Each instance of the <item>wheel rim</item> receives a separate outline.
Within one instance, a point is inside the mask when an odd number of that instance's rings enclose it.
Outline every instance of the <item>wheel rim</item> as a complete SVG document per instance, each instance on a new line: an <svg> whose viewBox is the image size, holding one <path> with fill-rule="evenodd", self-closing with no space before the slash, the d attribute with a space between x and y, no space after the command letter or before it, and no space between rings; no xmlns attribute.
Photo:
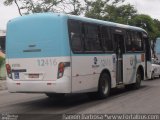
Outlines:
<svg viewBox="0 0 160 120"><path fill-rule="evenodd" d="M108 92L108 88L109 88L107 80L104 79L102 83L102 90L104 94L107 94Z"/></svg>

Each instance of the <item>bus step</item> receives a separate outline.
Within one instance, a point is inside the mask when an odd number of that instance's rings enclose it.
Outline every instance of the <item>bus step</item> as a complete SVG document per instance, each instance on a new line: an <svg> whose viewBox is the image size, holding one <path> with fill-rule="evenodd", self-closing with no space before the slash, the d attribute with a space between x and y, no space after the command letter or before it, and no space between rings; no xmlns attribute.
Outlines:
<svg viewBox="0 0 160 120"><path fill-rule="evenodd" d="M117 83L117 88L124 88L126 86L122 83L118 84Z"/></svg>

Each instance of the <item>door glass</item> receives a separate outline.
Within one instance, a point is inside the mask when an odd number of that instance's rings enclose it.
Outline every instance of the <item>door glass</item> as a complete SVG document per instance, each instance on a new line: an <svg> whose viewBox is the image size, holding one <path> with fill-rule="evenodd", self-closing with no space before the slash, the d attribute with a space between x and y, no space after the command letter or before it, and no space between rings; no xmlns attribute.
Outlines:
<svg viewBox="0 0 160 120"><path fill-rule="evenodd" d="M116 45L116 49L117 59L117 63L116 67L117 65L116 69L117 67L116 71L117 77L116 76L117 82L117 84L119 84L123 82L123 58L122 57L125 49L124 46L124 40L123 35L117 34L116 35L115 33L114 38Z"/></svg>

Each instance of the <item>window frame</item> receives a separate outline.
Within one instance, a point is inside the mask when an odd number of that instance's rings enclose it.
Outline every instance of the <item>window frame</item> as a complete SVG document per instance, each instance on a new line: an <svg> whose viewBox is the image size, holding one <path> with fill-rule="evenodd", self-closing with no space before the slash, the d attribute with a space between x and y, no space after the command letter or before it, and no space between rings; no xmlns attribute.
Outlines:
<svg viewBox="0 0 160 120"><path fill-rule="evenodd" d="M103 26L106 31L107 29L107 32L108 36L107 34L108 37L108 42L110 40L111 41L112 49L113 50L108 51L110 50L105 50L104 47L104 42L107 41L106 39L107 39L105 35L104 37L104 41L101 40L102 44L103 42L102 48L105 54L106 53L114 53L114 44L113 39L112 35L113 37L112 28L114 27L103 25L101 25L100 28L100 34L101 38L99 39L102 39L102 30Z"/></svg>
<svg viewBox="0 0 160 120"><path fill-rule="evenodd" d="M126 39L125 40L126 53L144 53L144 41L142 36L142 31L136 31L136 30L126 29ZM133 49L133 45L135 45L137 41L138 42L137 36L138 34L141 34L141 42L142 42L141 48L143 47L143 50L137 50L135 49L135 50L132 50ZM127 34L129 33L129 34L131 38L130 38L131 39L131 45L132 45L132 48L130 50L127 50L127 44L126 44L128 39ZM133 41L133 36L134 36L134 41ZM135 34L137 34L135 35ZM134 42L135 42L135 43ZM134 44L133 44L134 43Z"/></svg>
<svg viewBox="0 0 160 120"><path fill-rule="evenodd" d="M114 46L113 34L117 31L114 30L118 29L122 30L122 34L124 35L125 53L144 53L145 49L144 44L145 44L144 42L143 35L143 31L137 30L128 29L117 27L101 24L98 23L88 22L80 20L72 19L68 19L68 32L70 45L71 51L75 54L98 54L113 53L111 54L115 53ZM86 35L85 30L85 26L88 26L86 25L96 26L97 28L97 33L101 50L90 51L86 50L86 45L85 41ZM79 22L81 31L80 34L81 43L82 49L79 51L77 51L73 50L73 49L70 32L70 28L69 24L71 21L78 22ZM135 34L140 34L141 36L141 40L142 44L141 49L143 46L143 50L131 50L132 48L129 50L127 50L127 43L126 45L128 38L127 34L129 33L131 41L131 45L133 46L133 37L131 35ZM104 40L103 42L102 37L103 31L102 33L102 29L103 27L106 31L107 30L109 40L111 40L112 48L112 50L108 51L110 50L105 50L104 47ZM134 35L134 38L136 39L136 42L138 42L138 40L135 38L137 36ZM104 39L106 39L105 37L107 36L105 36Z"/></svg>
<svg viewBox="0 0 160 120"><path fill-rule="evenodd" d="M84 29L83 27L84 31L84 44L85 48L84 46L84 52L87 53L103 53L102 42L99 34L100 34L99 24L92 23L84 22ZM92 51L86 49L86 42L88 41L86 41L88 30L88 28L89 26L94 27L92 26L97 27L97 35L99 43L100 50L92 50L94 51L90 50ZM86 31L87 31L87 32L86 33ZM88 33L88 35L89 35L89 34Z"/></svg>
<svg viewBox="0 0 160 120"><path fill-rule="evenodd" d="M78 20L72 19L68 19L68 34L69 38L70 48L71 49L73 53L79 54L84 53L84 42L82 36L82 22ZM80 32L81 30L80 35L81 43L82 49L79 51L75 51L73 47L70 33L71 32L70 27L70 23L74 21L74 22L78 22L80 25L80 29L81 27Z"/></svg>

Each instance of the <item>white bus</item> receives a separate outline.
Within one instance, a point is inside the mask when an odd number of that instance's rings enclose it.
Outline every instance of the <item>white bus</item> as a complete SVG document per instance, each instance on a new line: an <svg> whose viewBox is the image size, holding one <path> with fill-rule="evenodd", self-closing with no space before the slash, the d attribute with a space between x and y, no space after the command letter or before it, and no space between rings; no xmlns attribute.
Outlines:
<svg viewBox="0 0 160 120"><path fill-rule="evenodd" d="M44 13L40 13L16 18L10 21L7 26L6 51L6 67L8 75L7 81L9 92L26 93L44 93L50 97L56 96L57 97L69 93L87 93L91 96L99 98L104 98L108 96L111 88L115 88L121 86L131 85L138 89L141 84L141 80L147 79L151 77L151 61L150 46L146 32L141 28L93 19L62 14Z"/></svg>

